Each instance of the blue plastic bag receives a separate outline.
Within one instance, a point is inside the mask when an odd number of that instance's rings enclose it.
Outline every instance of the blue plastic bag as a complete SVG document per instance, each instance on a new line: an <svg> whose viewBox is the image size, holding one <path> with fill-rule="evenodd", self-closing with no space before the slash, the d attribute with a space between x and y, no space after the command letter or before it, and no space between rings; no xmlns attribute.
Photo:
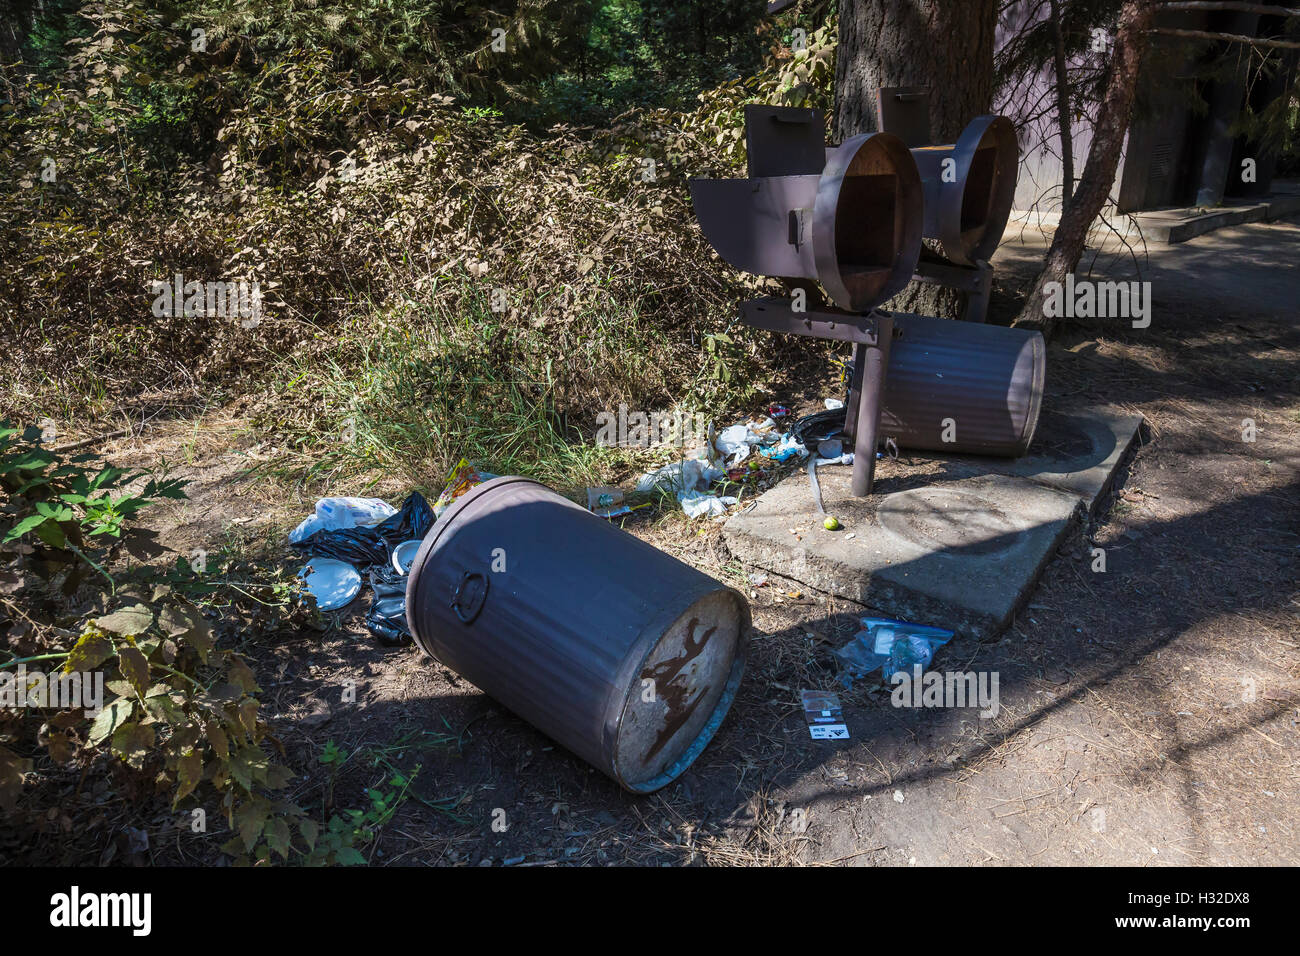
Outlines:
<svg viewBox="0 0 1300 956"><path fill-rule="evenodd" d="M887 684L897 672L911 673L918 663L924 671L933 659L935 650L953 637L954 631L895 619L875 618L862 618L863 628L845 646L832 651L842 664L840 680L845 687L851 687L853 681L880 669Z"/></svg>

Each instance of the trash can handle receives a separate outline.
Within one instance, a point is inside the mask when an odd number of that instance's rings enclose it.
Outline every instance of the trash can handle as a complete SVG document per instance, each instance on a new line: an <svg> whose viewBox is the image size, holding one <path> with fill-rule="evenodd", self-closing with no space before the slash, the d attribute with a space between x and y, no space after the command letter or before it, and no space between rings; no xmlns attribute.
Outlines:
<svg viewBox="0 0 1300 956"><path fill-rule="evenodd" d="M451 608L462 623L469 624L480 614L485 601L489 583L485 575L476 571L465 571L452 596ZM471 585L475 581L479 582L479 586L466 592L467 585Z"/></svg>

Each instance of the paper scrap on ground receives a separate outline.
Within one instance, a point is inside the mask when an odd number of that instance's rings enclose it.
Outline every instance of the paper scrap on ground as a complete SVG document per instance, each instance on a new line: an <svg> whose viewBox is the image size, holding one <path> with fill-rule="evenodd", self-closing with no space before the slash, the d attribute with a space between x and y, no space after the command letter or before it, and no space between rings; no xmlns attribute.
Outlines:
<svg viewBox="0 0 1300 956"><path fill-rule="evenodd" d="M621 489L614 487L588 487L587 492L588 509L597 516L609 519L631 513L633 509L624 503L625 499L624 493Z"/></svg>
<svg viewBox="0 0 1300 956"><path fill-rule="evenodd" d="M800 692L805 719L812 739L849 739L849 733L843 717L842 708L838 695L832 692L805 689Z"/></svg>
<svg viewBox="0 0 1300 956"><path fill-rule="evenodd" d="M687 493L706 490L714 482L725 476L725 472L711 466L705 459L689 459L691 460L670 463L655 471L644 474L637 482L636 492L650 492L657 488L674 493Z"/></svg>

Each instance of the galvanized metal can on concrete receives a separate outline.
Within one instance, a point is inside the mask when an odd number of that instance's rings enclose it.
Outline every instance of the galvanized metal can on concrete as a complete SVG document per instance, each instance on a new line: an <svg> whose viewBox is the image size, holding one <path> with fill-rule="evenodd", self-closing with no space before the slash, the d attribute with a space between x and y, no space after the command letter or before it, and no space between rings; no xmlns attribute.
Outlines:
<svg viewBox="0 0 1300 956"><path fill-rule="evenodd" d="M544 733L633 792L648 793L665 786L688 768L713 736L732 703L743 672L750 613L744 596L616 527L532 480L501 476L472 489L443 514L424 541L411 568L407 590L408 623L417 645Z"/></svg>
<svg viewBox="0 0 1300 956"><path fill-rule="evenodd" d="M1015 457L1025 454L1033 438L1041 407L1046 363L1044 338L1037 332L898 313L893 314L895 336L891 348L878 435L882 441L892 437L901 448Z"/></svg>

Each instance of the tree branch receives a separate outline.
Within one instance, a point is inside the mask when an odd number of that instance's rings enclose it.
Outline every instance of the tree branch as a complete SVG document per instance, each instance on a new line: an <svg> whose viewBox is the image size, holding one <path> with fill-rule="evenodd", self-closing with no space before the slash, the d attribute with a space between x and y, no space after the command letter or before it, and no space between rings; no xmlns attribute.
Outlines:
<svg viewBox="0 0 1300 956"><path fill-rule="evenodd" d="M1059 0L1050 0L1050 15L1052 20L1054 36L1054 62L1056 78L1057 115L1061 149L1062 177L1062 210L1068 207L1072 198L1074 183L1074 171L1072 129L1072 117L1067 64Z"/></svg>
<svg viewBox="0 0 1300 956"><path fill-rule="evenodd" d="M1285 49L1300 49L1300 41L1286 40L1278 38L1258 38L1241 35L1169 28L1156 28L1149 31L1155 34L1185 38L1225 41L1257 46Z"/></svg>
<svg viewBox="0 0 1300 956"><path fill-rule="evenodd" d="M1195 11L1221 11L1251 13L1267 15L1294 17L1300 16L1300 9L1291 9L1259 3L1237 2L1229 2L1229 0L1160 0L1160 10Z"/></svg>

